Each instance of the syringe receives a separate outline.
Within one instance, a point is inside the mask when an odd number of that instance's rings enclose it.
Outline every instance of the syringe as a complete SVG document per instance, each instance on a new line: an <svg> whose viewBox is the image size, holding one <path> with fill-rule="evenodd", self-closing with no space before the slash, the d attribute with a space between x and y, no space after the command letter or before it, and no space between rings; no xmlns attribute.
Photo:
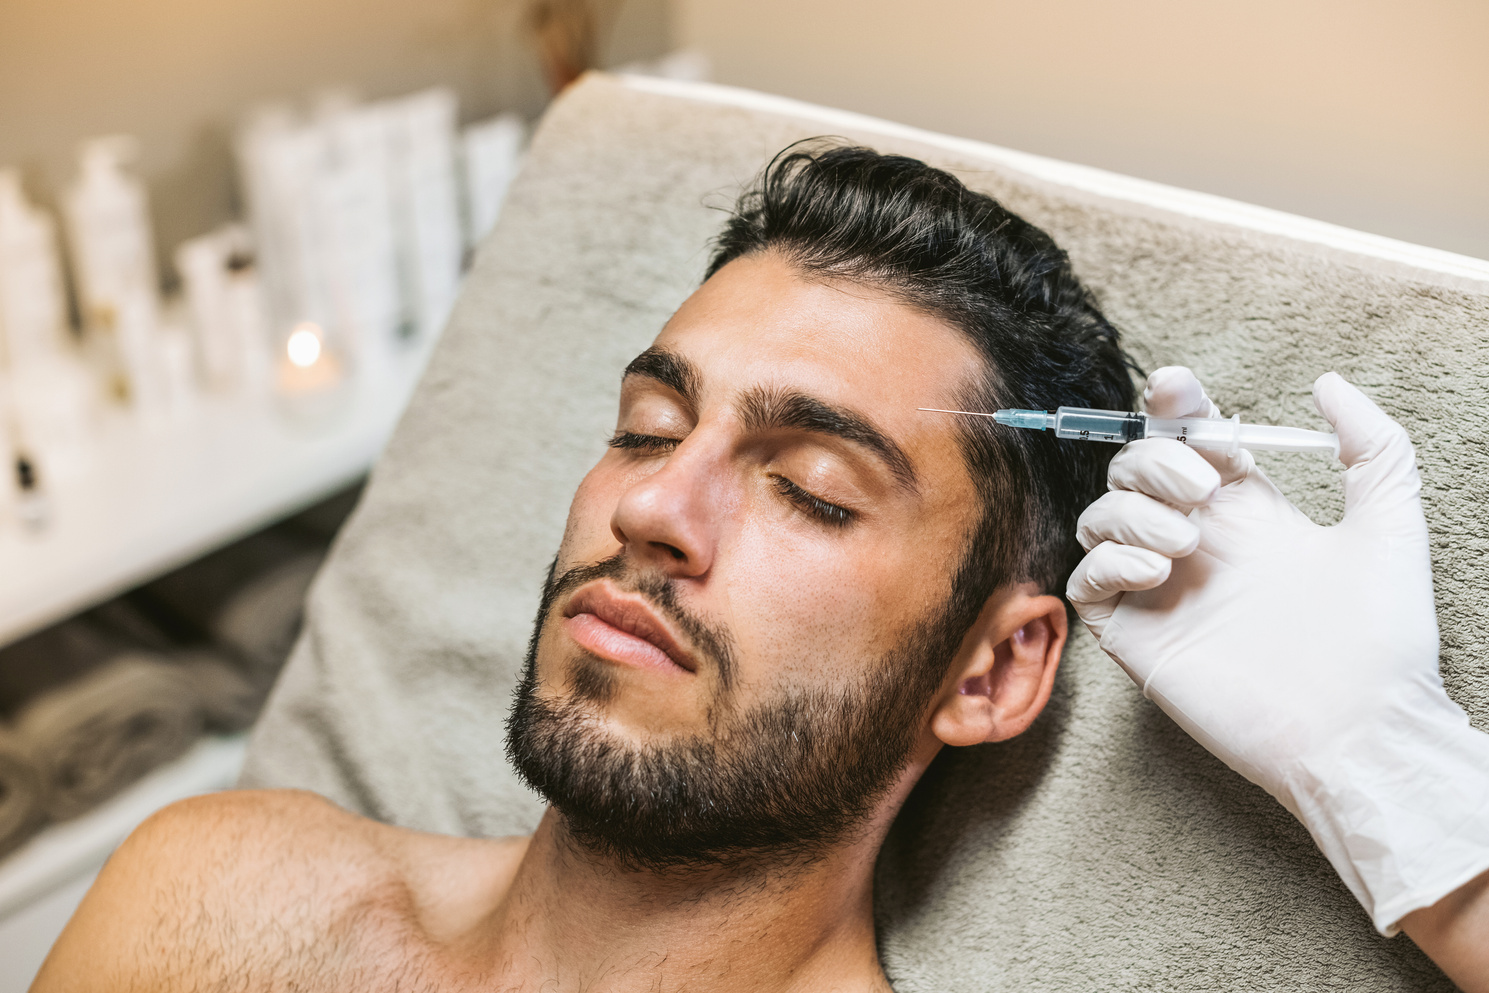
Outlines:
<svg viewBox="0 0 1489 993"><path fill-rule="evenodd" d="M991 418L1006 426L1036 430L1052 430L1061 439L1108 442L1122 444L1146 438L1171 438L1194 447L1235 454L1238 449L1326 454L1337 458L1339 447L1338 435L1306 429L1240 423L1239 414L1231 418L1153 418L1144 413L1068 407L1060 407L1053 413L1040 410L1005 409L992 413L924 408L918 410Z"/></svg>

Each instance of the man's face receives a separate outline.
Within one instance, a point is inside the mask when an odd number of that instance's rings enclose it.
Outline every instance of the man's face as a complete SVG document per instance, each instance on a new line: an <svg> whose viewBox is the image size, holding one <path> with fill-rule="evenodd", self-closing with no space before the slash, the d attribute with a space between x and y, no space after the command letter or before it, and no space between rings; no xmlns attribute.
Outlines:
<svg viewBox="0 0 1489 993"><path fill-rule="evenodd" d="M926 700L878 699L906 694L906 670L919 668L918 695L940 688L960 633L937 628L980 505L949 420L915 408L941 406L982 371L978 356L953 328L872 288L805 278L774 253L734 260L690 297L624 379L615 441L576 492L535 635L525 695L550 717L544 751L579 742L561 764L612 763L601 793L658 784L632 782L648 756L678 805L732 803L729 823L739 827L753 804L779 805L758 782L731 793L725 780L769 776L764 766L797 768L815 761L819 781L834 763L875 766L874 779L897 772L923 729ZM831 803L862 808L889 784L877 781ZM855 734L842 726L871 716L907 728L860 728L846 755L833 753ZM893 741L896 754L864 759L874 737ZM826 783L794 782L787 791L827 789ZM602 803L592 816L611 821ZM797 744L762 741L774 734Z"/></svg>

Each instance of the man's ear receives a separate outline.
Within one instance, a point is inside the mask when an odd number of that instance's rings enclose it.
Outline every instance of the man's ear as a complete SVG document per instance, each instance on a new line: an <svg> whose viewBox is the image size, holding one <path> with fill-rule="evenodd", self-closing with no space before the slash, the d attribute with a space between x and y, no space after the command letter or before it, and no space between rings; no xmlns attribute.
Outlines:
<svg viewBox="0 0 1489 993"><path fill-rule="evenodd" d="M1039 593L1031 583L1021 588L1004 589L990 598L962 643L953 674L931 718L931 731L945 744L959 746L1009 739L1025 731L1047 704L1068 631L1065 605L1058 597Z"/></svg>

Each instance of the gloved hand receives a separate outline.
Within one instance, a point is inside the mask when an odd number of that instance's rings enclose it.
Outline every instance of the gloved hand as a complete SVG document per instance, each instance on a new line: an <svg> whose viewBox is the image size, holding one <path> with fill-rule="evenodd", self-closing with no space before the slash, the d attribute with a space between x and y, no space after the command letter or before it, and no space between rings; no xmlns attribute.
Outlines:
<svg viewBox="0 0 1489 993"><path fill-rule="evenodd" d="M1110 463L1109 490L1080 517L1079 539L1088 552L1069 581L1068 597L1103 648L1170 717L1233 769L1267 790L1301 820L1382 933L1391 934L1404 914L1437 901L1489 868L1489 736L1476 731L1444 690L1438 668L1438 641L1428 540L1413 449L1403 428L1336 374L1328 373L1313 386L1316 406L1339 434L1347 513L1334 527L1317 526L1291 504L1243 450L1233 457L1201 453L1169 439L1130 443ZM1189 369L1171 367L1155 371L1145 392L1148 412L1158 417L1220 416Z"/></svg>

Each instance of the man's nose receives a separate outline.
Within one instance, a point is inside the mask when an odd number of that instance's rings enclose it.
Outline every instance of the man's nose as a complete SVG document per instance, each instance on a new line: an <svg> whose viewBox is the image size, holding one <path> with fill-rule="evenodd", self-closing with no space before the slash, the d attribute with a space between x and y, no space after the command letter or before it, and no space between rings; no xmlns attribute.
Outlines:
<svg viewBox="0 0 1489 993"><path fill-rule="evenodd" d="M705 452L684 445L675 450L661 468L635 483L622 494L611 519L611 533L636 559L672 576L702 576L711 567L716 538L715 521L721 509L718 498L719 468Z"/></svg>

